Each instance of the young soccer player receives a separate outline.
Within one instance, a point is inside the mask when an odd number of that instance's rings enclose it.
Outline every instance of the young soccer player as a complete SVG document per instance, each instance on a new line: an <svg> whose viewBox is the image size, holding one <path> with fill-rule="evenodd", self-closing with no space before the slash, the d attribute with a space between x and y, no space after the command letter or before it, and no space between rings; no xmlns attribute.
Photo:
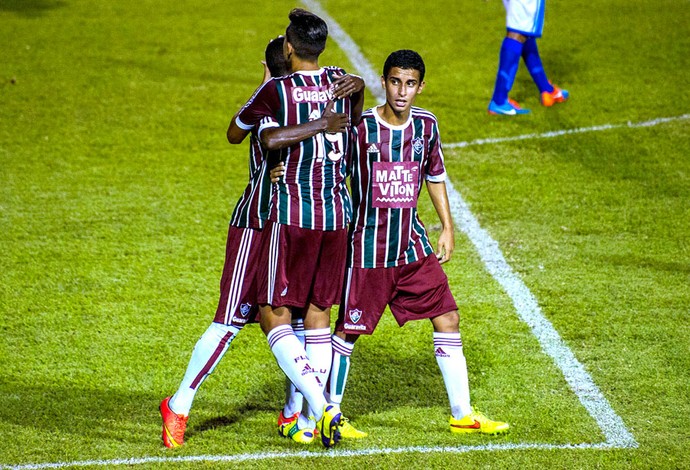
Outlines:
<svg viewBox="0 0 690 470"><path fill-rule="evenodd" d="M241 143L251 132L249 168L250 181L235 207L230 221L226 246L226 257L220 284L220 297L214 320L196 344L179 388L174 395L163 400L160 407L163 422L162 437L165 446L170 448L183 445L189 413L197 391L201 385L218 364L243 326L254 321L258 310L256 286L256 276L263 225L267 215L271 189L271 184L266 175L269 163L267 153L258 140L258 128L241 129L231 123L226 136L231 143ZM263 84L272 78L289 74L289 65L284 58L283 49L284 39L282 36L269 42L265 52ZM321 125L338 130L348 121L347 116L338 116L329 109L318 121L301 127L298 132L309 126ZM292 387L286 398L286 408L301 406L302 402L301 394ZM294 128L282 128L277 133L277 138L286 138L295 132Z"/></svg>
<svg viewBox="0 0 690 470"><path fill-rule="evenodd" d="M510 428L507 423L491 420L471 407L466 363L462 348L457 307L449 287L448 280L440 265L450 259L454 246L454 231L445 184L446 175L437 119L429 111L413 106L416 96L424 90L425 65L419 54L410 50L400 50L390 54L385 63L381 80L386 93L386 102L365 112L356 130L351 167L351 187L354 214L349 236L348 266L340 311L333 340L333 364L330 377L329 396L334 405L341 403L355 341L363 334L372 334L387 305L400 326L411 320L430 319L434 328L433 336L435 355L445 383L451 407L450 430L456 433L474 432L492 434L503 432ZM426 230L417 214L417 202L424 181L443 228L435 254Z"/></svg>
<svg viewBox="0 0 690 470"><path fill-rule="evenodd" d="M543 105L549 107L556 103L565 102L569 97L569 92L553 85L547 78L538 50L536 41L542 34L544 19L545 0L503 0L507 15L507 33L502 43L499 58L499 64L494 91L488 110L490 114L508 115L527 114L529 110L521 108L518 103L507 97L513 85L521 57L524 61L541 95L541 101Z"/></svg>
<svg viewBox="0 0 690 470"><path fill-rule="evenodd" d="M280 367L302 393L309 405L309 410L294 421L281 427L281 434L301 443L312 443L317 422L323 444L327 447L335 445L340 437L341 414L326 402L323 391L330 367L331 351L329 309L339 298L343 278L347 240L347 227L352 212L346 186L344 157L349 145L349 122L334 132L317 122L318 133L297 130L291 137L301 136L298 142L281 150L281 161L285 161L286 175L275 187L261 251L258 279L261 325ZM362 112L364 83L361 78L348 75L339 67L320 67L318 60L325 47L328 31L326 23L316 15L301 9L293 9L289 15L290 23L286 30L284 53L294 73L266 83L236 117L236 124L245 130L258 126L261 143L269 150L284 146L286 140L275 137L278 128L318 120L330 107L357 123ZM301 345L290 326L292 308L307 306L304 319L306 347Z"/></svg>

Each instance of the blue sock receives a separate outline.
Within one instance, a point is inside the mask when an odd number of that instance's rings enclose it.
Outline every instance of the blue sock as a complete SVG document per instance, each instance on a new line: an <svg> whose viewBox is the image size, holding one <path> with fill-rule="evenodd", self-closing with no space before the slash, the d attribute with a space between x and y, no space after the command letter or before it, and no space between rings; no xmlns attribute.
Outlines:
<svg viewBox="0 0 690 470"><path fill-rule="evenodd" d="M540 93L545 91L549 92L553 92L553 87L548 80L545 72L542 63L537 47L536 38L531 37L523 44L522 57L526 65L533 80L538 88Z"/></svg>
<svg viewBox="0 0 690 470"><path fill-rule="evenodd" d="M499 60L499 66L492 100L499 105L503 104L507 101L509 92L512 87L518 68L523 46L520 42L514 39L506 37L502 43Z"/></svg>

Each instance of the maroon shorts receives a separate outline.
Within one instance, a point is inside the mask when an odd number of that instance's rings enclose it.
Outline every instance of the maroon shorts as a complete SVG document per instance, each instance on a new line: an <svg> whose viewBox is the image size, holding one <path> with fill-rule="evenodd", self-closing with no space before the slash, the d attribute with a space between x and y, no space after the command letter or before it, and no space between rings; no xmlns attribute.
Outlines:
<svg viewBox="0 0 690 470"><path fill-rule="evenodd" d="M241 228L230 226L228 232L225 261L220 284L220 297L216 313L213 322L242 328L246 323L254 322L258 313L256 276L261 246L262 231L246 228Z"/></svg>
<svg viewBox="0 0 690 470"><path fill-rule="evenodd" d="M294 307L306 307L310 303L324 309L338 303L341 294L347 251L347 230L323 231L306 229L268 221L263 229L264 237L262 242L260 268L257 274L258 288L258 300L260 304L269 304L275 307L287 306Z"/></svg>
<svg viewBox="0 0 690 470"><path fill-rule="evenodd" d="M387 268L348 268L336 330L348 334L372 334L376 327L387 305L389 305L392 313L400 327L409 321L435 317L456 310L457 306L449 287L448 279L434 254L417 261L403 266Z"/></svg>

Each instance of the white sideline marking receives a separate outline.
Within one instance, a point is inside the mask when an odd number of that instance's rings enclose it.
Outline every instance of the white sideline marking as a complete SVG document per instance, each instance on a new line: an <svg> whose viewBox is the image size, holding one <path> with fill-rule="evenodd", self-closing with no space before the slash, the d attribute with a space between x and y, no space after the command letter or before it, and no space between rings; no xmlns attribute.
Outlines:
<svg viewBox="0 0 690 470"><path fill-rule="evenodd" d="M630 122L618 124L607 124L596 126L587 127L531 134L508 137L476 139L471 141L467 141L447 144L442 144L445 149L461 148L471 146L493 144L516 141L535 139L540 139L551 138L565 135L603 131L620 128L627 128L650 127L669 122L690 119L690 114L685 114L680 116L661 118L636 123Z"/></svg>
<svg viewBox="0 0 690 470"><path fill-rule="evenodd" d="M606 438L606 442L591 444L502 443L473 446L413 446L393 448L376 448L353 450L310 451L167 457L151 457L10 465L0 464L0 470L37 470L75 467L135 465L153 463L224 462L237 462L295 458L330 458L411 453L464 453L480 451L551 450L637 448L638 444L621 419L611 407L582 365L575 357L553 326L543 315L536 299L506 261L497 243L479 224L462 197L447 178L446 182L452 213L455 221L476 247L487 269L511 298L520 318L529 325L545 353L553 358L573 391L598 425ZM365 81L368 88L381 103L386 100L380 85L379 77L351 38L321 6L318 1L302 0L305 6L323 18L329 25L329 34L345 52ZM458 148L520 140L547 138L570 134L600 131L624 127L649 127L672 121L690 118L690 113L676 117L662 118L638 123L612 124L560 131L501 138L478 139L468 142L444 144L444 148Z"/></svg>
<svg viewBox="0 0 690 470"><path fill-rule="evenodd" d="M452 214L459 227L468 237L476 248L488 271L504 289L511 299L520 318L529 325L545 353L553 359L562 372L569 385L593 419L597 422L606 439L606 444L615 447L636 447L637 443L584 368L561 338L549 320L543 315L536 299L506 261L498 244L486 230L482 229L477 220L460 194L448 178L446 182ZM361 54L357 45L332 17L326 12L316 0L302 0L306 6L327 21L331 35L352 61L353 65L365 77L377 77L371 66L367 61L358 62L357 57ZM373 83L367 83L375 97L382 102L386 100L377 78ZM665 118L629 126L636 127L657 125L675 118ZM582 129L570 131L565 131L542 134L549 137L587 131ZM616 124L587 128L591 131L616 128ZM538 135L510 137L505 140L519 140L538 137ZM498 139L484 139L471 144L502 142ZM471 145L460 143L455 145L451 144L451 148Z"/></svg>
<svg viewBox="0 0 690 470"><path fill-rule="evenodd" d="M343 458L376 455L386 455L408 453L453 453L457 454L480 451L542 450L548 450L597 449L604 450L617 447L606 443L592 444L565 444L561 445L518 443L505 443L503 444L490 444L474 446L455 446L451 447L435 446L416 446L393 448L374 448L358 450L346 450L282 452L252 453L229 455L208 455L165 457L150 457L104 460L94 460L48 463L29 464L10 466L0 466L1 470L32 470L55 469L74 467L136 465L154 463L224 462L245 462L292 458L306 459L327 458Z"/></svg>

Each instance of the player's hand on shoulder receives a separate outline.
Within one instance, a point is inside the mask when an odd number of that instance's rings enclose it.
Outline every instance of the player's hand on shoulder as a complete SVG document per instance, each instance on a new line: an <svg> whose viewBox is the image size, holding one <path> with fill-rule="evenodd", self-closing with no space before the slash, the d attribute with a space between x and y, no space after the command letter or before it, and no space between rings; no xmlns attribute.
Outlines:
<svg viewBox="0 0 690 470"><path fill-rule="evenodd" d="M362 91L365 87L365 82L361 77L349 74L345 74L336 78L333 83L333 99L339 99L344 98L358 92Z"/></svg>

